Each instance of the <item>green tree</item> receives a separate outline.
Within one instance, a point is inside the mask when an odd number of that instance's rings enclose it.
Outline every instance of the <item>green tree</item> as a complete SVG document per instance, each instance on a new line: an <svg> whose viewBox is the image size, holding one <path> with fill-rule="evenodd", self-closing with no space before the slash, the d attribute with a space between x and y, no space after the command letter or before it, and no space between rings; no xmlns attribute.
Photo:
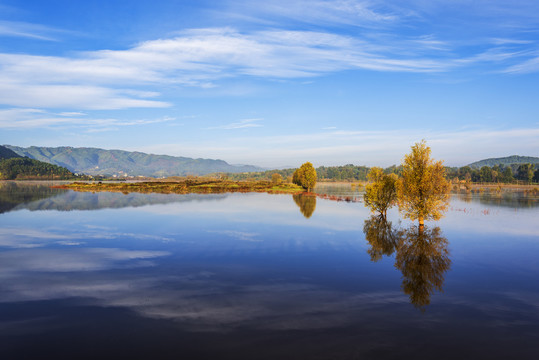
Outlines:
<svg viewBox="0 0 539 360"><path fill-rule="evenodd" d="M396 190L397 175L393 174L385 174L383 169L376 167L372 167L367 176L370 184L366 185L364 197L365 205L366 206L370 207L372 212L379 212L384 217L386 217L387 209L391 207L395 204L397 199Z"/></svg>
<svg viewBox="0 0 539 360"><path fill-rule="evenodd" d="M509 166L504 168L503 173L502 180L504 183L508 183L513 181L513 175L511 167L510 168Z"/></svg>
<svg viewBox="0 0 539 360"><path fill-rule="evenodd" d="M458 169L458 175L460 179L461 180L466 180L471 179L471 176L472 170L469 166L465 166Z"/></svg>
<svg viewBox="0 0 539 360"><path fill-rule="evenodd" d="M503 170L504 172L503 164L498 164L492 167L492 177L493 182L503 182Z"/></svg>
<svg viewBox="0 0 539 360"><path fill-rule="evenodd" d="M492 182L492 172L491 168L487 166L483 166L480 170L480 176L481 182Z"/></svg>
<svg viewBox="0 0 539 360"><path fill-rule="evenodd" d="M293 175L293 183L297 184L297 185L301 186L309 192L314 187L316 183L317 177L316 171L313 166L310 162L305 162L307 163L302 164L300 168L295 171Z"/></svg>
<svg viewBox="0 0 539 360"><path fill-rule="evenodd" d="M449 204L449 196L450 184L445 178L445 170L442 161L435 161L430 158L431 150L424 141L411 146L412 152L404 157L402 176L397 183L397 199L400 211L408 218L413 221L417 219L420 226L424 226L424 220L437 220L441 218L443 213L447 208Z"/></svg>
<svg viewBox="0 0 539 360"><path fill-rule="evenodd" d="M518 171L517 172L519 181L520 179L529 183L533 182L534 172L535 169L533 164L527 163L528 164L523 164L518 167Z"/></svg>

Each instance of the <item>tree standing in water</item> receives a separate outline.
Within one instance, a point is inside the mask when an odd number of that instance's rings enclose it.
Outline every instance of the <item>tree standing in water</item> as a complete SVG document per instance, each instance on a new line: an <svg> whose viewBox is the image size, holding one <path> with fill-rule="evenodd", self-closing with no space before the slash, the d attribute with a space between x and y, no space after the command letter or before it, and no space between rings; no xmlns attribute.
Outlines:
<svg viewBox="0 0 539 360"><path fill-rule="evenodd" d="M397 195L399 208L406 218L419 221L420 229L424 224L424 220L439 220L443 215L449 204L449 196L450 184L445 178L445 170L442 161L435 161L430 158L431 150L424 140L412 146L412 152L404 157L402 176L397 185Z"/></svg>
<svg viewBox="0 0 539 360"><path fill-rule="evenodd" d="M385 174L381 168L377 167L372 167L367 175L368 180L373 182L365 186L364 201L366 206L370 207L372 212L378 212L385 218L387 213L387 209L391 207L395 204L397 199L396 188L397 176L394 174Z"/></svg>

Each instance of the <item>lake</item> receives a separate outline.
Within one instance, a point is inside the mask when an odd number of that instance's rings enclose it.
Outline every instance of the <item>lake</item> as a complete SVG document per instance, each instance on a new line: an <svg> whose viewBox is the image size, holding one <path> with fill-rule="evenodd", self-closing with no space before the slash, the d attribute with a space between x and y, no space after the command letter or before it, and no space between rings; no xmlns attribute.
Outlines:
<svg viewBox="0 0 539 360"><path fill-rule="evenodd" d="M248 193L202 195L85 193L56 189L37 183L0 182L0 359L105 359L434 359L477 358L502 359L539 359L539 202L537 194L511 192L455 194L443 220L427 223L422 232L410 222L400 219L397 209L390 209L387 222L371 215L361 202L334 201L313 197ZM344 185L333 193L362 197L359 191Z"/></svg>

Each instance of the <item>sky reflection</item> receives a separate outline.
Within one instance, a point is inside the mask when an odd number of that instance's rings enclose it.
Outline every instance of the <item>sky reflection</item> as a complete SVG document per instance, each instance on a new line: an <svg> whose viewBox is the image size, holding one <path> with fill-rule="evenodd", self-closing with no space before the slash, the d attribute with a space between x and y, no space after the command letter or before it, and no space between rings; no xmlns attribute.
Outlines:
<svg viewBox="0 0 539 360"><path fill-rule="evenodd" d="M82 203L75 193L54 194L54 207L33 207L34 201L0 216L0 337L16 334L55 334L61 312L72 309L70 317L63 320L62 327L73 328L90 309L102 309L108 318L124 314L129 329L149 326L145 321L158 321L169 334L217 334L228 337L235 333L256 348L255 333L277 339L279 333L300 332L313 341L318 336L351 351L353 344L363 344L365 353L405 344L420 334L439 348L438 335L456 344L473 348L475 334L480 332L493 339L491 345L498 349L517 337L521 343L539 334L539 287L536 280L539 275L536 213L489 205L478 201L465 202L454 196L446 217L439 222L427 224L421 235L411 222L400 221L396 209L391 210L385 223L379 221L360 203L337 202L314 198L317 205L301 209L306 199L295 199L290 195L235 194L197 199L182 195L163 202L150 195L86 194L83 199L93 204L107 204L90 211L79 205L77 209L70 202ZM137 200L130 205L114 206L124 198ZM96 316L95 321L106 321L105 314ZM13 312L13 306L24 308L24 312ZM110 326L125 326L119 319ZM62 211L64 203L72 211ZM280 346L291 343L281 339ZM180 342L185 349L190 343Z"/></svg>

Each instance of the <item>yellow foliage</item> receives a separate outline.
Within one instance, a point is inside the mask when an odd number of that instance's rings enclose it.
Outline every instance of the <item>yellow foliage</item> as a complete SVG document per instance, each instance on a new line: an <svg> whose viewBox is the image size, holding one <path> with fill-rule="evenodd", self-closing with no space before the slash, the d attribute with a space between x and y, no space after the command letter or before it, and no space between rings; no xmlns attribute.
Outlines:
<svg viewBox="0 0 539 360"><path fill-rule="evenodd" d="M272 184L277 185L282 183L282 177L279 173L275 173L273 174L272 175Z"/></svg>
<svg viewBox="0 0 539 360"><path fill-rule="evenodd" d="M316 198L317 197L304 194L295 194L294 196L293 194L293 199L296 204L300 209L301 213L303 214L305 218L310 218L314 212L316 207Z"/></svg>
<svg viewBox="0 0 539 360"><path fill-rule="evenodd" d="M436 291L442 291L442 287L444 282L444 276L451 266L451 261L449 257L448 243L447 239L443 237L439 227L432 229L421 226L417 227L413 226L411 228L401 231L400 238L397 248L397 253L395 259L395 267L402 272L402 283L401 287L404 292L409 295L412 304L423 311L430 302L431 295Z"/></svg>
<svg viewBox="0 0 539 360"><path fill-rule="evenodd" d="M301 186L308 191L314 188L317 180L317 176L316 171L311 162L307 162L302 164L300 168L295 171L293 175L293 183Z"/></svg>
<svg viewBox="0 0 539 360"><path fill-rule="evenodd" d="M398 181L397 188L399 209L405 217L414 220L418 219L421 226L425 220L439 220L443 215L449 204L449 198L450 184L445 178L445 170L442 161L435 161L430 158L431 150L423 141L412 146L412 152L405 156L403 165L402 178Z"/></svg>
<svg viewBox="0 0 539 360"><path fill-rule="evenodd" d="M372 183L365 186L365 192L364 196L365 206L370 207L372 212L378 212L385 217L387 212L387 209L394 205L396 201L396 188L397 176L393 174L388 175L384 173L382 169L377 167L372 167L367 176Z"/></svg>

